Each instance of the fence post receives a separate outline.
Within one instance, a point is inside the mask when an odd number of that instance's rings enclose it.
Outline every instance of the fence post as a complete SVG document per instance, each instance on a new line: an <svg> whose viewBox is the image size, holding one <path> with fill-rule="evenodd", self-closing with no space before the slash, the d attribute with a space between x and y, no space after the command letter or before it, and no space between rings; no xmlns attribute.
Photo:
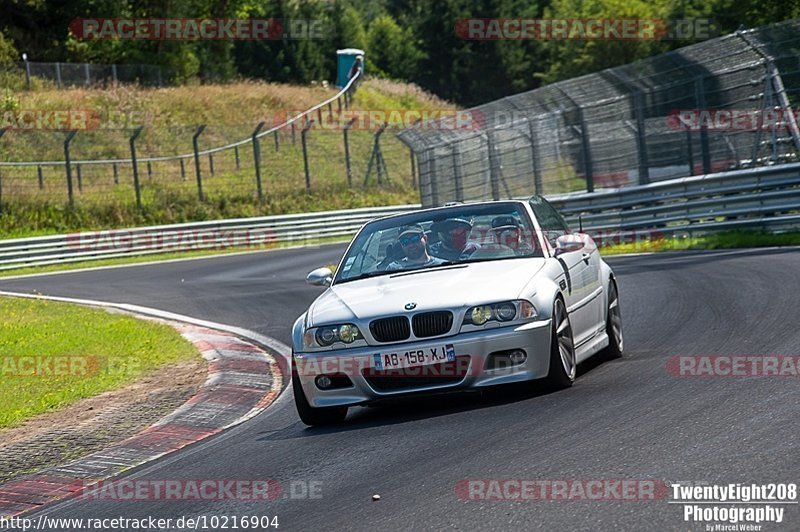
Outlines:
<svg viewBox="0 0 800 532"><path fill-rule="evenodd" d="M344 125L343 130L345 156L346 174L348 187L352 187L352 179L351 162L349 144L349 139L348 132L350 128L355 123L356 119L354 117Z"/></svg>
<svg viewBox="0 0 800 532"><path fill-rule="evenodd" d="M2 175L0 172L0 213L2 213L3 206L2 199ZM8 129L8 127L3 127L5 128L0 128L0 139L5 134Z"/></svg>
<svg viewBox="0 0 800 532"><path fill-rule="evenodd" d="M68 132L64 142L65 165L67 182L69 203L70 207L74 207L74 200L72 178L71 170L70 151L69 147L72 140L79 130L72 130Z"/></svg>
<svg viewBox="0 0 800 532"><path fill-rule="evenodd" d="M42 190L44 189L44 185L43 172L42 165L37 165L37 174L39 189Z"/></svg>
<svg viewBox="0 0 800 532"><path fill-rule="evenodd" d="M304 168L305 172L306 192L309 193L311 192L311 186L309 166L307 150L307 133L310 128L313 124L315 120L307 120L301 132L301 138L303 154Z"/></svg>
<svg viewBox="0 0 800 532"><path fill-rule="evenodd" d="M454 143L452 147L452 160L453 170L456 201L460 202L464 200L463 194L462 175L461 177L459 150L458 152L457 143Z"/></svg>
<svg viewBox="0 0 800 532"><path fill-rule="evenodd" d="M639 174L639 185L647 184L650 182L649 171L649 163L647 149L645 130L644 109L642 92L637 88L634 93L634 109L637 133L637 143Z"/></svg>
<svg viewBox="0 0 800 532"><path fill-rule="evenodd" d="M76 168L76 174L78 186L78 190L81 194L82 192L82 176L81 165L77 163Z"/></svg>
<svg viewBox="0 0 800 532"><path fill-rule="evenodd" d="M411 168L412 184L411 182L412 188L416 188L417 176L416 170L415 155L413 149L409 148L410 164Z"/></svg>
<svg viewBox="0 0 800 532"><path fill-rule="evenodd" d="M256 127L252 134L253 151L255 172L257 191L259 201L263 201L263 196L262 183L260 169L260 144L257 136L266 123L262 121Z"/></svg>
<svg viewBox="0 0 800 532"><path fill-rule="evenodd" d="M60 63L56 61L55 67L56 65L56 75L58 89L62 87L62 80Z"/></svg>
<svg viewBox="0 0 800 532"><path fill-rule="evenodd" d="M215 175L214 162L212 153L208 153L209 163L210 175L213 176Z"/></svg>
<svg viewBox="0 0 800 532"><path fill-rule="evenodd" d="M583 109L579 106L577 106L578 113L581 130L581 137L582 155L584 170L587 186L587 192L594 192L593 169L593 165L590 147L590 141L588 127L584 116Z"/></svg>
<svg viewBox="0 0 800 532"><path fill-rule="evenodd" d="M538 138L537 131L531 119L528 119L529 132L531 145L531 153L534 178L534 190L536 194L542 194L542 177L538 159L538 149L537 151Z"/></svg>
<svg viewBox="0 0 800 532"><path fill-rule="evenodd" d="M378 185L382 183L382 173L386 173L388 181L388 170L385 163L380 146L380 139L389 123L384 122L377 131L374 137L373 150L369 161L367 170L364 181L364 185L366 188L374 164L376 167L377 181Z"/></svg>
<svg viewBox="0 0 800 532"><path fill-rule="evenodd" d="M294 122L291 122L290 127L291 125L291 130L292 144L294 145L296 142L295 126Z"/></svg>
<svg viewBox="0 0 800 532"><path fill-rule="evenodd" d="M711 173L710 148L707 128L705 125L701 125L700 131L701 151L701 155L703 170L703 174L707 174ZM695 95L698 109L705 110L705 99L703 78L699 75L695 80Z"/></svg>
<svg viewBox="0 0 800 532"><path fill-rule="evenodd" d="M234 146L234 154L236 170L240 170L240 159L239 150L238 146Z"/></svg>
<svg viewBox="0 0 800 532"><path fill-rule="evenodd" d="M438 186L438 173L436 167L435 149L430 148L427 160L428 164L427 166L430 186L432 206L436 207L440 206Z"/></svg>
<svg viewBox="0 0 800 532"><path fill-rule="evenodd" d="M119 183L119 176L118 165L115 161L112 166L113 166L114 185L118 185Z"/></svg>
<svg viewBox="0 0 800 532"><path fill-rule="evenodd" d="M26 85L28 90L32 89L31 88L31 79L30 64L27 58L27 54L23 54L24 58L26 73Z"/></svg>
<svg viewBox="0 0 800 532"><path fill-rule="evenodd" d="M200 202L205 200L202 185L201 165L199 155L198 139L206 127L206 124L199 126L193 135L192 140L194 153L196 176L198 191L198 195Z"/></svg>
<svg viewBox="0 0 800 532"><path fill-rule="evenodd" d="M185 161L182 157L179 161L180 163L180 168L181 176L182 180L186 181Z"/></svg>
<svg viewBox="0 0 800 532"><path fill-rule="evenodd" d="M152 162L148 160L147 163L147 168L148 180L152 180Z"/></svg>
<svg viewBox="0 0 800 532"><path fill-rule="evenodd" d="M134 131L129 140L132 164L133 178L136 199L137 209L142 209L139 181L135 142L142 131L144 126L139 126Z"/></svg>
<svg viewBox="0 0 800 532"><path fill-rule="evenodd" d="M492 199L496 201L500 199L499 184L499 174L497 166L497 163L493 138L491 132L487 132L487 145L489 165L490 175L490 182L492 195Z"/></svg>
<svg viewBox="0 0 800 532"><path fill-rule="evenodd" d="M88 86L91 84L90 71L89 65L88 63L84 63L84 67L86 82L86 86Z"/></svg>
<svg viewBox="0 0 800 532"><path fill-rule="evenodd" d="M118 83L117 64L113 64L111 65L112 69L112 79L115 85L116 84Z"/></svg>
<svg viewBox="0 0 800 532"><path fill-rule="evenodd" d="M694 170L694 159L692 138L691 133L691 129L687 127L686 131L687 145L687 154L689 165L689 175L691 176L695 175Z"/></svg>

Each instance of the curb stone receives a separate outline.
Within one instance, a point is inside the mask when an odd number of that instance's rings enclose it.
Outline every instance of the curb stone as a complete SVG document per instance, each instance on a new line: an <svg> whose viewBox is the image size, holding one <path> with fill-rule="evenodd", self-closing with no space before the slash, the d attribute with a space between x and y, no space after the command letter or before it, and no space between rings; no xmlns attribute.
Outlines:
<svg viewBox="0 0 800 532"><path fill-rule="evenodd" d="M208 378L195 395L173 412L139 433L105 449L59 466L50 467L34 474L24 476L0 486L0 517L15 517L76 494L104 480L200 441L251 418L268 407L278 396L282 388L284 378L279 361L268 351L231 333L206 327L138 315L143 318L171 325L185 338L194 344L208 363Z"/></svg>

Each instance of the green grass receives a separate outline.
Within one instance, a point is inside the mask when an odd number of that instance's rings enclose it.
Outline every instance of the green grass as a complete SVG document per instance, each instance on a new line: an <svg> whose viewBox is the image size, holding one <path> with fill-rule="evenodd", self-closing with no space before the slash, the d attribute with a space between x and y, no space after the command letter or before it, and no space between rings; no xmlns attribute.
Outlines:
<svg viewBox="0 0 800 532"><path fill-rule="evenodd" d="M759 231L729 231L694 237L672 237L617 244L600 247L601 255L613 255L652 252L749 248L788 246L800 245L800 232L770 233Z"/></svg>
<svg viewBox="0 0 800 532"><path fill-rule="evenodd" d="M0 428L14 426L33 416L67 406L79 400L110 390L117 389L166 364L198 357L197 350L171 327L101 310L57 302L0 297L0 424ZM37 362L49 360L67 365L49 375L43 366L38 370L27 366L20 357L33 357Z"/></svg>
<svg viewBox="0 0 800 532"><path fill-rule="evenodd" d="M383 135L381 144L389 175L379 184L374 173L366 179L375 131L351 130L350 137L352 184L348 186L342 131L311 128L307 138L311 187L307 192L300 132L286 128L278 133L279 145L277 151L273 135L261 140L261 173L264 201L258 200L252 143L240 147L238 168L233 149L213 156L214 175L208 156L200 160L205 201L200 202L193 160L186 160L183 173L179 161L138 164L143 210L136 207L131 165L119 165L116 178L112 164L82 166L79 183L77 166L73 166L74 207L68 207L65 167L42 167L41 189L36 167L2 167L2 210L0 214L0 238L8 238L123 227L409 203L420 199L413 185L409 150L390 131ZM6 104L19 109L84 109L100 112L101 129L79 132L72 143L71 159L129 158L128 135L139 122L146 126L136 145L139 156L191 154L191 136L197 124L209 124L199 139L200 150L248 138L258 120L270 123L274 115L305 109L335 94L332 89L243 82L229 85L151 89L130 88L54 90L46 87L13 93ZM452 105L442 102L412 86L378 80L362 83L351 107L358 110L452 109ZM11 131L0 139L0 159L9 161L40 160L63 160L63 132Z"/></svg>

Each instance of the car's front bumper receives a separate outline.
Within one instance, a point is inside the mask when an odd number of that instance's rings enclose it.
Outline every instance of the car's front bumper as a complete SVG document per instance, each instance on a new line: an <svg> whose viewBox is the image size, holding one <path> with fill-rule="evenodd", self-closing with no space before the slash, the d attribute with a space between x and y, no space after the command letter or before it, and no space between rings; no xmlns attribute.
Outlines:
<svg viewBox="0 0 800 532"><path fill-rule="evenodd" d="M499 327L428 340L397 344L351 348L321 353L295 353L293 366L308 402L313 407L365 404L388 398L411 394L475 388L542 378L548 374L551 337L550 319L515 326ZM411 368L407 370L394 370L389 379L375 373L373 366L374 354L398 353L420 349L440 348L452 346L457 360L452 364L438 368ZM497 369L486 369L490 354L516 349L524 350L527 356L522 364ZM323 391L316 385L316 378L322 375L345 375L351 381L343 387Z"/></svg>

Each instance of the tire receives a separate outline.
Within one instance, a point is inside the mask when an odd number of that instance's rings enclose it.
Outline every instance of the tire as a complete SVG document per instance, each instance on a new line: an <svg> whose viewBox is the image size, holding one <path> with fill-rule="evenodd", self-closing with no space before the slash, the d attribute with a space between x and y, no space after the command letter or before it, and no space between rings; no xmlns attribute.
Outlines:
<svg viewBox="0 0 800 532"><path fill-rule="evenodd" d="M615 281L612 279L609 284L606 330L609 340L609 345L605 350L605 354L608 359L615 359L623 356L624 341L618 291Z"/></svg>
<svg viewBox="0 0 800 532"><path fill-rule="evenodd" d="M577 366L574 345L574 341L568 313L562 299L556 298L554 305L552 323L552 334L550 356L550 368L544 384L549 388L555 390L571 387L574 383L577 371Z"/></svg>
<svg viewBox="0 0 800 532"><path fill-rule="evenodd" d="M293 392L296 408L301 421L308 426L322 426L335 424L343 422L347 415L348 407L332 407L316 408L311 406L306 397L295 371L293 371L292 380Z"/></svg>

